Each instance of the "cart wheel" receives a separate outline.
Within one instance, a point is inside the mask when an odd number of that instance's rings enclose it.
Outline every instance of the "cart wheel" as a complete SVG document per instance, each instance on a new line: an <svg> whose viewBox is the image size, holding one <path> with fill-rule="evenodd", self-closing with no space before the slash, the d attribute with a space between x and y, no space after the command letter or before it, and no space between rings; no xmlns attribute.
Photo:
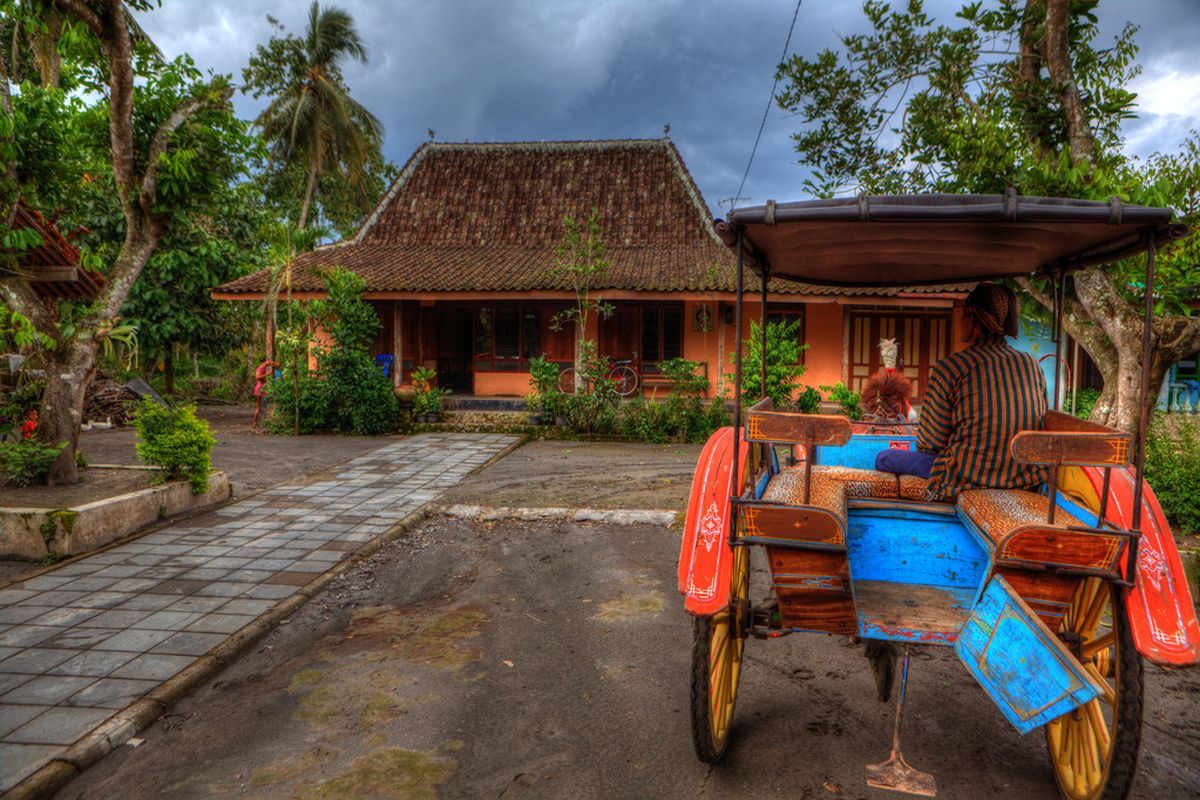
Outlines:
<svg viewBox="0 0 1200 800"><path fill-rule="evenodd" d="M744 611L747 607L749 592L749 555L747 547L736 547L734 551L731 580L730 606L713 616L695 618L692 658L691 709L693 741L697 756L702 762L718 763L725 755L741 671L746 632Z"/></svg>
<svg viewBox="0 0 1200 800"><path fill-rule="evenodd" d="M623 365L617 367L611 371L610 376L615 382L617 390L620 396L626 397L634 393L638 385L638 375L630 366Z"/></svg>
<svg viewBox="0 0 1200 800"><path fill-rule="evenodd" d="M1103 685L1105 691L1100 697L1046 725L1048 749L1061 795L1069 800L1121 800L1130 794L1136 771L1143 712L1143 675L1141 659L1134 646L1122 591L1101 578L1089 578L1081 583L1063 620L1060 635L1095 679Z"/></svg>
<svg viewBox="0 0 1200 800"><path fill-rule="evenodd" d="M560 372L558 385L560 393L567 394L575 394L576 390L576 370L572 366Z"/></svg>

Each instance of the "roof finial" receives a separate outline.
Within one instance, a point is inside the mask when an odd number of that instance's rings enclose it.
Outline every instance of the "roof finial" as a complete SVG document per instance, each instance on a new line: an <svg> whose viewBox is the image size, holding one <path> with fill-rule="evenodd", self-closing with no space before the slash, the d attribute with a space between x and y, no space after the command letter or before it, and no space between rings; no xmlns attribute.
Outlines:
<svg viewBox="0 0 1200 800"><path fill-rule="evenodd" d="M663 129L664 137L668 137L671 127L669 122L664 125Z"/></svg>
<svg viewBox="0 0 1200 800"><path fill-rule="evenodd" d="M436 133L434 129L429 128L427 132L428 133L429 141L434 141Z"/></svg>

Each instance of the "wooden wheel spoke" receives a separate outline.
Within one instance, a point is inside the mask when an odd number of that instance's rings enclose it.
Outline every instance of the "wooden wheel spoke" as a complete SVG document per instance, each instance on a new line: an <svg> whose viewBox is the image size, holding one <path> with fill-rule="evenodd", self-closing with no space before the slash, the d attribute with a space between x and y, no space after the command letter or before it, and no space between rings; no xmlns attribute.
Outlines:
<svg viewBox="0 0 1200 800"><path fill-rule="evenodd" d="M1100 674L1095 665L1089 662L1084 664L1084 669L1099 683L1105 701L1111 706L1115 706L1116 698L1115 691L1106 678Z"/></svg>
<svg viewBox="0 0 1200 800"><path fill-rule="evenodd" d="M1107 723L1104 718L1098 699L1094 699L1084 706L1084 710L1097 745L1099 754L1105 763L1109 761L1110 736Z"/></svg>
<svg viewBox="0 0 1200 800"><path fill-rule="evenodd" d="M1086 607L1087 611L1080 624L1075 628L1076 632L1088 639L1099 623L1100 617L1109 601L1109 593L1105 584L1098 579L1093 579L1100 585Z"/></svg>
<svg viewBox="0 0 1200 800"><path fill-rule="evenodd" d="M1082 653L1085 659L1091 659L1099 652L1112 646L1115 641L1115 633L1112 631L1090 640L1084 642L1082 646Z"/></svg>

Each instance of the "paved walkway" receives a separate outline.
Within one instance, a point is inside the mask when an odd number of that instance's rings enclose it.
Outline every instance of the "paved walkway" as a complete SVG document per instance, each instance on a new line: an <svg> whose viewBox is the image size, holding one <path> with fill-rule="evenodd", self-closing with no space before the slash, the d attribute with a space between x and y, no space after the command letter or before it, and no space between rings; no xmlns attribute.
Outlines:
<svg viewBox="0 0 1200 800"><path fill-rule="evenodd" d="M193 663L238 630L441 493L515 441L517 437L485 434L426 434L393 443L347 462L333 480L279 486L201 517L162 530L0 590L0 792L9 789L105 721Z"/></svg>

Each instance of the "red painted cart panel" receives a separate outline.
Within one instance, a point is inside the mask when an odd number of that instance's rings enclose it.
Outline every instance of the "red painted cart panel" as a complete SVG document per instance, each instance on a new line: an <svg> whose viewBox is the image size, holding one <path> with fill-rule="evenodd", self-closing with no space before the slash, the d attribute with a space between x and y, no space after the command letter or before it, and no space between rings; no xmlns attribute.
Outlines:
<svg viewBox="0 0 1200 800"><path fill-rule="evenodd" d="M734 491L733 472L733 427L719 429L710 437L701 454L694 474L684 527L678 571L678 588L685 596L685 608L691 613L703 616L711 615L723 609L728 604L733 553L728 541L732 516L730 497ZM740 450L737 486L741 484L745 472L749 447L743 440Z"/></svg>
<svg viewBox="0 0 1200 800"><path fill-rule="evenodd" d="M1200 628L1182 563L1170 529L1151 487L1143 481L1141 528L1143 533L1138 545L1137 572L1134 589L1127 591L1129 617L1136 649L1151 662L1165 666L1180 667L1200 664ZM1127 528L1132 525L1133 511L1134 475L1131 469L1112 469L1107 513L1108 520ZM1082 467L1098 498L1103 486L1103 468Z"/></svg>

